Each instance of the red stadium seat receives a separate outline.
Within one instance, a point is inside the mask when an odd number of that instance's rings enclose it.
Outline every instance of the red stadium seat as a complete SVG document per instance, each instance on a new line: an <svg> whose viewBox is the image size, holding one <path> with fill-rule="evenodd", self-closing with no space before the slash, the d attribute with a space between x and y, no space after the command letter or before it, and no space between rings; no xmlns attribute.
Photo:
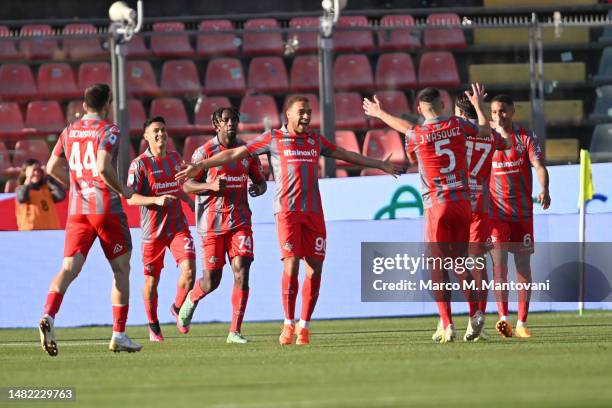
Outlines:
<svg viewBox="0 0 612 408"><path fill-rule="evenodd" d="M319 58L315 55L306 55L304 56L296 56L293 60L291 71L291 92L307 92L319 90Z"/></svg>
<svg viewBox="0 0 612 408"><path fill-rule="evenodd" d="M353 92L348 92L344 93L335 93L335 121L337 129L362 129L367 127L366 117L363 112L362 103L362 99L359 93Z"/></svg>
<svg viewBox="0 0 612 408"><path fill-rule="evenodd" d="M5 182L4 193L14 193L17 186L17 179L13 178L8 180L7 180L6 184Z"/></svg>
<svg viewBox="0 0 612 408"><path fill-rule="evenodd" d="M33 101L28 104L26 114L25 127L35 129L37 134L54 134L58 135L64 129L66 125L61 107L57 101Z"/></svg>
<svg viewBox="0 0 612 408"><path fill-rule="evenodd" d="M242 53L249 56L260 55L282 55L284 52L284 43L282 35L279 31L269 31L281 29L278 23L275 19L252 19L246 21L244 28Z"/></svg>
<svg viewBox="0 0 612 408"><path fill-rule="evenodd" d="M378 33L378 39L379 49L382 51L397 51L412 50L420 48L420 41L415 35L415 33L409 30L409 27L415 25L414 18L410 15L385 15L380 22L381 29Z"/></svg>
<svg viewBox="0 0 612 408"><path fill-rule="evenodd" d="M20 50L22 55L28 59L53 59L60 56L60 53L57 40L49 37L54 35L53 30L50 25L44 24L26 24L20 28Z"/></svg>
<svg viewBox="0 0 612 408"><path fill-rule="evenodd" d="M160 90L159 90L153 69L149 61L128 61L127 66L126 78L128 87L128 94L136 96L156 96L160 94Z"/></svg>
<svg viewBox="0 0 612 408"><path fill-rule="evenodd" d="M111 84L112 80L112 73L110 64L106 62L86 62L79 65L78 76L78 87L80 91L84 91L86 87L96 83L104 83Z"/></svg>
<svg viewBox="0 0 612 408"><path fill-rule="evenodd" d="M424 32L424 46L427 48L464 48L467 46L463 30L459 28L453 28L451 29L445 28L439 29L426 29ZM457 25L461 24L461 19L456 13L440 13L438 14L432 14L427 17L426 23L429 25L438 25L442 26L451 25Z"/></svg>
<svg viewBox="0 0 612 408"><path fill-rule="evenodd" d="M4 99L15 99L20 100L33 98L37 96L38 92L37 88L35 84L34 77L29 65L23 64L5 64L0 66L0 86L1 94Z"/></svg>
<svg viewBox="0 0 612 408"><path fill-rule="evenodd" d="M11 102L0 102L0 139L5 140L9 140L29 136L32 132L24 130L24 124L22 114L17 103Z"/></svg>
<svg viewBox="0 0 612 408"><path fill-rule="evenodd" d="M185 108L181 99L175 98L158 98L153 100L151 106L150 117L160 116L164 117L169 135L174 136L175 134L184 135L194 131L194 126L189 123Z"/></svg>
<svg viewBox="0 0 612 408"><path fill-rule="evenodd" d="M71 123L75 120L80 118L83 114L83 100L73 100L68 103L66 110L66 122Z"/></svg>
<svg viewBox="0 0 612 408"><path fill-rule="evenodd" d="M427 52L422 54L419 66L419 88L428 87L451 88L457 87L461 84L454 56L449 52L443 51L441 52Z"/></svg>
<svg viewBox="0 0 612 408"><path fill-rule="evenodd" d="M19 167L28 159L37 159L43 166L47 162L50 156L49 147L45 139L32 139L30 140L21 140L16 143L15 148L15 152L13 158L13 162L14 166Z"/></svg>
<svg viewBox="0 0 612 408"><path fill-rule="evenodd" d="M287 72L283 60L279 57L256 57L251 60L248 75L248 87L250 91L266 93L287 93L289 86Z"/></svg>
<svg viewBox="0 0 612 408"><path fill-rule="evenodd" d="M310 106L312 110L310 125L309 127L312 129L319 129L321 125L321 116L319 100L316 94L302 93L304 94L298 94L307 98L308 98ZM283 105L283 112L285 112L287 108L287 103L290 98L297 94L290 94L285 97Z"/></svg>
<svg viewBox="0 0 612 408"><path fill-rule="evenodd" d="M380 55L376 68L376 85L377 89L387 89L391 90L410 89L416 89L418 86L414 65L412 59L408 53L390 53Z"/></svg>
<svg viewBox="0 0 612 408"><path fill-rule="evenodd" d="M135 34L132 38L127 44L127 54L128 58L147 58L151 56L151 51L147 48L142 34Z"/></svg>
<svg viewBox="0 0 612 408"><path fill-rule="evenodd" d="M374 84L371 66L366 55L360 54L349 54L347 55L340 55L336 58L334 66L334 85L337 90L348 91L359 90L366 91L370 91L374 88Z"/></svg>
<svg viewBox="0 0 612 408"><path fill-rule="evenodd" d="M390 161L397 164L405 164L407 160L404 150L402 139L396 131L392 130L371 130L366 133L364 140L363 155L380 160L384 160L391 154Z"/></svg>
<svg viewBox="0 0 612 408"><path fill-rule="evenodd" d="M366 52L374 50L374 42L372 32L367 30L350 30L350 28L369 27L368 19L364 16L344 16L339 18L338 22L334 31L334 48L336 52Z"/></svg>
<svg viewBox="0 0 612 408"><path fill-rule="evenodd" d="M183 158L187 161L191 160L194 153L196 149L204 144L214 136L207 135L199 135L197 136L189 136L185 138L184 146L183 151Z"/></svg>
<svg viewBox="0 0 612 408"><path fill-rule="evenodd" d="M201 93L201 84L195 63L191 60L171 60L164 62L162 67L161 80L161 90L168 95L185 96L194 97Z"/></svg>
<svg viewBox="0 0 612 408"><path fill-rule="evenodd" d="M39 68L37 78L39 94L44 98L58 99L73 98L81 96L82 94L77 87L73 70L67 63L44 63Z"/></svg>
<svg viewBox="0 0 612 408"><path fill-rule="evenodd" d="M62 33L64 37L63 42L63 50L72 60L82 60L93 59L108 58L110 53L108 50L104 50L101 46L100 38L96 36L97 30L95 26L91 24L84 24L75 23L68 24L63 28Z"/></svg>
<svg viewBox="0 0 612 408"><path fill-rule="evenodd" d="M131 98L128 101L128 111L130 134L131 138L138 138L142 136L143 132L143 125L147 118L147 116L142 102L139 99ZM116 122L111 111L108 118L109 122Z"/></svg>
<svg viewBox="0 0 612 408"><path fill-rule="evenodd" d="M383 91L376 94L384 110L392 115L400 117L406 114L410 114L411 112L407 99L404 93L400 91ZM374 118L368 118L370 128L382 128L386 127L385 123L378 119Z"/></svg>
<svg viewBox="0 0 612 408"><path fill-rule="evenodd" d="M361 150L360 150L357 138L354 132L345 130L340 130L335 132L335 144L340 147L344 148L346 150L351 151L359 154ZM336 161L337 167L353 167L353 164L340 160Z"/></svg>
<svg viewBox="0 0 612 408"><path fill-rule="evenodd" d="M232 105L227 97L220 96L218 97L204 97L196 106L194 123L195 121L195 126L198 132L207 133L214 133L215 131L212 121L212 114L218 109L222 107L231 107Z"/></svg>
<svg viewBox="0 0 612 408"><path fill-rule="evenodd" d="M444 107L443 110L443 115L446 116L450 116L454 115L454 103L449 93L445 90L440 90L441 98ZM414 112L417 112L418 102L419 101L415 99L414 104Z"/></svg>
<svg viewBox="0 0 612 408"><path fill-rule="evenodd" d="M243 71L242 65L239 59L231 58L218 58L210 61L207 65L204 92L206 94L212 95L225 94L238 94L242 95L245 91L245 77Z"/></svg>
<svg viewBox="0 0 612 408"><path fill-rule="evenodd" d="M176 151L178 152L174 143L173 139L170 137L167 138L167 143L166 147L167 151ZM148 147L148 142L143 138L142 138L139 145L139 154L142 154ZM179 154L181 154L180 151Z"/></svg>
<svg viewBox="0 0 612 408"><path fill-rule="evenodd" d="M214 33L217 31L235 30L230 20L205 20L200 23L198 28L199 32L197 38L197 54L201 56L238 56L240 40L234 33Z"/></svg>
<svg viewBox="0 0 612 408"><path fill-rule="evenodd" d="M188 34L185 31L185 24L181 22L159 22L153 24L153 32L150 41L152 53L157 57L166 58L176 58L191 57L194 55L194 51L190 43Z"/></svg>
<svg viewBox="0 0 612 408"><path fill-rule="evenodd" d="M0 26L0 60L13 60L21 58L21 54L17 50L16 43L17 43L15 39L11 37L10 29L6 26Z"/></svg>
<svg viewBox="0 0 612 408"><path fill-rule="evenodd" d="M275 101L270 95L247 95L241 100L240 111L241 114L239 128L240 131L262 131L267 128L275 129L280 127L280 122L279 115Z"/></svg>
<svg viewBox="0 0 612 408"><path fill-rule="evenodd" d="M289 27L293 30L288 33L289 39L296 38L298 43L296 50L296 53L317 53L319 48L318 41L318 36L319 18L315 17L298 17L296 18L292 18L289 22ZM314 29L317 31L301 32L304 29Z"/></svg>

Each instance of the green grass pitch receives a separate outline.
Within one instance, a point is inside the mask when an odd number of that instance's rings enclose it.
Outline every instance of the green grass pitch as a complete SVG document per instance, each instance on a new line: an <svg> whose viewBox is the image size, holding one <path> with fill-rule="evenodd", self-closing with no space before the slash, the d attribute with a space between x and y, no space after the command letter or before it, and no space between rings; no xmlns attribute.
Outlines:
<svg viewBox="0 0 612 408"><path fill-rule="evenodd" d="M31 329L0 329L0 387L76 387L76 403L0 403L12 407L153 407L176 408L185 406L204 407L450 407L611 407L612 400L612 312L589 312L583 317L568 313L538 313L530 316L533 339L501 339L494 331L495 315L488 315L487 330L492 340L485 343L434 344L430 339L437 322L434 317L321 321L313 322L310 346L278 346L279 323L244 323L243 332L252 342L247 345L226 344L227 324L195 324L188 335L180 335L174 326L163 326L166 342L159 344L150 344L145 327L128 327L128 334L145 345L141 353L114 353L107 351L110 327L57 329L59 356L51 359L39 346L37 330ZM459 316L455 320L459 336L464 334L467 317Z"/></svg>

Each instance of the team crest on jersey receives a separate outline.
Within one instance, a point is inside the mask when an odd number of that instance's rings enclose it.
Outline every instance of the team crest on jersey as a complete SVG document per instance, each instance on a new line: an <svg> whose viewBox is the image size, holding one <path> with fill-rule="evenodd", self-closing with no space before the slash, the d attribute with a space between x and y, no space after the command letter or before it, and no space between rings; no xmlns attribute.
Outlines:
<svg viewBox="0 0 612 408"><path fill-rule="evenodd" d="M215 256L211 256L210 258L209 256L208 262L212 264L216 264L218 260L219 259Z"/></svg>
<svg viewBox="0 0 612 408"><path fill-rule="evenodd" d="M178 164L176 164L175 167L175 171L178 172L181 170L181 166Z"/></svg>
<svg viewBox="0 0 612 408"><path fill-rule="evenodd" d="M248 160L247 158L243 158L241 162L244 168L245 166L245 168L248 167Z"/></svg>
<svg viewBox="0 0 612 408"><path fill-rule="evenodd" d="M523 153L525 149L521 141L519 140L517 140L517 144L516 144L515 148L519 154L521 154Z"/></svg>
<svg viewBox="0 0 612 408"><path fill-rule="evenodd" d="M315 140L313 138L309 137L308 136L307 141L308 143L314 146L315 144Z"/></svg>
<svg viewBox="0 0 612 408"><path fill-rule="evenodd" d="M284 250L290 252L293 250L293 246L290 242L286 242L284 246L283 247Z"/></svg>
<svg viewBox="0 0 612 408"><path fill-rule="evenodd" d="M129 168L129 170L136 170L137 166L138 165L134 162L132 162Z"/></svg>
<svg viewBox="0 0 612 408"><path fill-rule="evenodd" d="M132 185L134 182L134 174L132 173L130 173L128 177L127 183L128 185Z"/></svg>

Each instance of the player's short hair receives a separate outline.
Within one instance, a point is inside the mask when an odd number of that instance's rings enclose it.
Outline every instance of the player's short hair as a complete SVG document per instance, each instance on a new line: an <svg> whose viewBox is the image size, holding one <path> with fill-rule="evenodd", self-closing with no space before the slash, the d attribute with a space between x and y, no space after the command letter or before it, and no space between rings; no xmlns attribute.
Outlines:
<svg viewBox="0 0 612 408"><path fill-rule="evenodd" d="M477 115L476 111L474 107L465 93L461 93L455 100L455 105L463 112L468 119L476 119Z"/></svg>
<svg viewBox="0 0 612 408"><path fill-rule="evenodd" d="M84 94L84 100L87 107L93 111L100 112L110 100L111 96L111 91L109 85L102 83L96 83L86 88Z"/></svg>
<svg viewBox="0 0 612 408"><path fill-rule="evenodd" d="M239 121L240 119L240 114L239 110L233 107L222 107L217 109L217 110L213 112L211 119L213 126L217 126L220 122L223 115L223 112L227 111Z"/></svg>
<svg viewBox="0 0 612 408"><path fill-rule="evenodd" d="M42 165L40 161L36 159L32 158L31 158L24 161L21 167L19 177L18 175L17 184L18 186L24 185L26 178L26 172L27 168L33 165L37 164L42 167Z"/></svg>
<svg viewBox="0 0 612 408"><path fill-rule="evenodd" d="M306 96L300 95L295 95L291 97L287 100L287 101L285 109L288 110L296 103L299 102L310 103L308 98Z"/></svg>
<svg viewBox="0 0 612 408"><path fill-rule="evenodd" d="M422 102L432 104L440 100L441 95L438 89L432 87L428 87L423 89L418 93L417 98L418 102Z"/></svg>
<svg viewBox="0 0 612 408"><path fill-rule="evenodd" d="M146 120L143 125L143 130L145 130L153 123L159 122L164 124L165 125L166 124L165 119L161 116L156 116Z"/></svg>
<svg viewBox="0 0 612 408"><path fill-rule="evenodd" d="M491 102L498 102L503 103L509 106L514 106L514 102L512 98L508 95L504 94L500 94L492 98Z"/></svg>

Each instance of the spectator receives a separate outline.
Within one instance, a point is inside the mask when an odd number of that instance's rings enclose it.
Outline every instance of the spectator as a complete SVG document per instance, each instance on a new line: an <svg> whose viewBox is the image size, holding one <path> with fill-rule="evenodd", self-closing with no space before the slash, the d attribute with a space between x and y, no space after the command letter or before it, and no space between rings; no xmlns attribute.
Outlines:
<svg viewBox="0 0 612 408"><path fill-rule="evenodd" d="M64 201L66 193L63 187L56 181L52 178L47 176L39 161L35 159L28 159L23 164L18 180L18 185L15 190L16 196L16 214L18 230L36 230L61 229L59 220L55 206L56 202Z"/></svg>

